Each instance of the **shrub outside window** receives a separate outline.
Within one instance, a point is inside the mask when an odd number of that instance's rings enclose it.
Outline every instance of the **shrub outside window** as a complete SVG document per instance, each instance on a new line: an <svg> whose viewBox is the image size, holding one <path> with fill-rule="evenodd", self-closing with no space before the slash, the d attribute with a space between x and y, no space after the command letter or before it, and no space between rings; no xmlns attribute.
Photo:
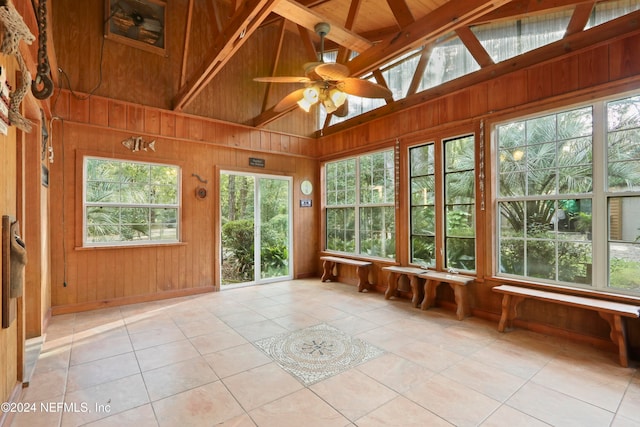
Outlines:
<svg viewBox="0 0 640 427"><path fill-rule="evenodd" d="M392 149L353 158L330 162L325 165L326 186L325 191L326 213L326 250L374 257L395 258L395 204L394 153Z"/></svg>
<svg viewBox="0 0 640 427"><path fill-rule="evenodd" d="M180 169L176 166L92 157L84 157L84 186L83 199L84 233L83 246L135 245L157 243L168 243L177 242L179 238Z"/></svg>

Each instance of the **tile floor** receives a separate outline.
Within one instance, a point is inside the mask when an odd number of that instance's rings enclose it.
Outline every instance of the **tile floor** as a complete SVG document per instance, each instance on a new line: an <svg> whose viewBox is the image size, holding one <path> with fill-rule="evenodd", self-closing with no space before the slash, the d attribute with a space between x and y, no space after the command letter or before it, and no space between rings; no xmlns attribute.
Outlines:
<svg viewBox="0 0 640 427"><path fill-rule="evenodd" d="M21 400L36 411L16 414L12 427L63 426L278 426L477 426L640 426L640 370L620 368L615 354L522 330L499 335L496 324L473 317L458 322L451 311L435 309L424 312L411 307L408 300L385 301L381 293L358 293L353 286L310 279L228 290L217 293L53 317L30 383ZM386 351L381 356L307 387L280 367L252 343L258 340L324 322Z"/></svg>

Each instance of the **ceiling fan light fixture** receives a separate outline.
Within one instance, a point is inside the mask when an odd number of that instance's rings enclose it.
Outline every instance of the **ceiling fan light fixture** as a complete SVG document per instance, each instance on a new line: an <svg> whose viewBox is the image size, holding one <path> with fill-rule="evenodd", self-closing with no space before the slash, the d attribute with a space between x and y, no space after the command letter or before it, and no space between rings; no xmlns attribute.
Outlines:
<svg viewBox="0 0 640 427"><path fill-rule="evenodd" d="M303 93L303 97L297 102L300 107L307 112L309 112L311 106L315 105L319 100L319 92L318 88L312 86L305 89Z"/></svg>
<svg viewBox="0 0 640 427"><path fill-rule="evenodd" d="M336 111L338 107L336 106L330 97L325 97L327 98L323 99L322 104L327 114L330 114Z"/></svg>
<svg viewBox="0 0 640 427"><path fill-rule="evenodd" d="M311 107L313 104L309 102L306 98L301 98L297 103L305 112L309 112Z"/></svg>
<svg viewBox="0 0 640 427"><path fill-rule="evenodd" d="M338 108L342 106L346 100L347 96L347 94L336 88L334 88L329 91L329 97L334 105Z"/></svg>

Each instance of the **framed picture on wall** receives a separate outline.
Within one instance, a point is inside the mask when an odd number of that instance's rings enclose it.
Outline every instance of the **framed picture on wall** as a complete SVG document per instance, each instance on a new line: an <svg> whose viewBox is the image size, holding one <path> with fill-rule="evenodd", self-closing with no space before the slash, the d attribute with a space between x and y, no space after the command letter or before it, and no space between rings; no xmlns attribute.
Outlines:
<svg viewBox="0 0 640 427"><path fill-rule="evenodd" d="M166 5L165 1L155 0L106 0L106 13L105 36L110 39L138 48L165 55L165 39Z"/></svg>

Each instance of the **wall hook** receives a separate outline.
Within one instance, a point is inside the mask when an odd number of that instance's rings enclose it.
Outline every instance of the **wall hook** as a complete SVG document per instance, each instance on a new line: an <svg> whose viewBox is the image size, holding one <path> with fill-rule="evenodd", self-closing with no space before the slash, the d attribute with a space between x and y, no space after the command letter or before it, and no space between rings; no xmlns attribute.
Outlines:
<svg viewBox="0 0 640 427"><path fill-rule="evenodd" d="M200 182L205 184L209 181L202 178L197 174L196 173L192 173L192 176L197 178Z"/></svg>

